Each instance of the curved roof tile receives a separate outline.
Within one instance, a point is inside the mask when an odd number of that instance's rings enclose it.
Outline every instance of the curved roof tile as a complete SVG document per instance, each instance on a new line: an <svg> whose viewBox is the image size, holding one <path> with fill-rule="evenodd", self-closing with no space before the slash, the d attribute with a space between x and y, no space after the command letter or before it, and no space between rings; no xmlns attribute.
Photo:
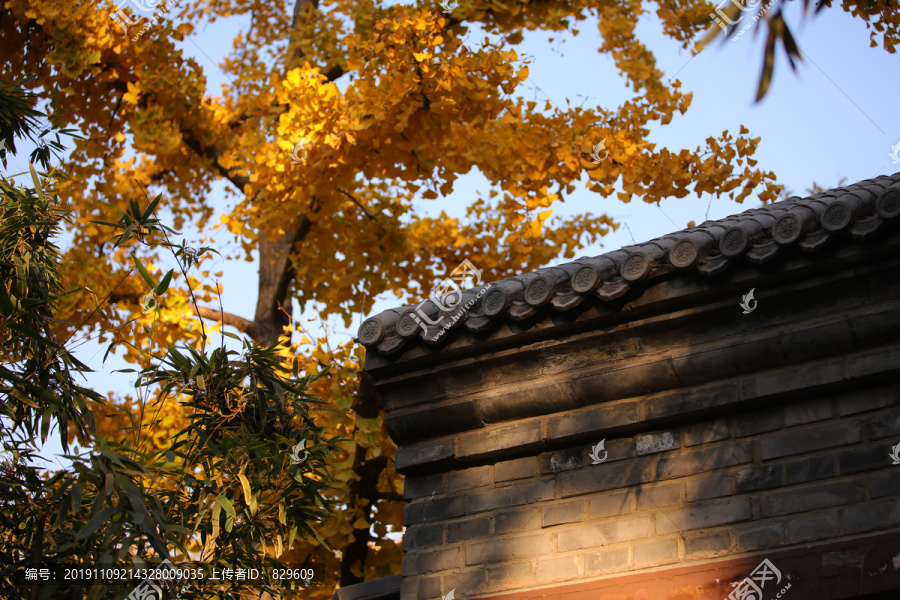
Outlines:
<svg viewBox="0 0 900 600"><path fill-rule="evenodd" d="M760 265L777 259L785 248L796 247L805 252L815 252L835 239L848 238L867 240L886 227L900 228L900 172L819 193L806 198L795 197L717 220L710 221L633 246L512 277L463 291L460 307L471 305L460 318L453 320L453 313L444 313L429 299L417 315L415 305L387 310L366 320L359 329L358 340L371 352L390 355L416 343L439 344L452 335L450 331L462 326L473 332L480 332L503 320L526 320L547 304L560 311L569 311L591 296L608 302L674 271L693 271L703 276L716 275L742 259Z"/></svg>

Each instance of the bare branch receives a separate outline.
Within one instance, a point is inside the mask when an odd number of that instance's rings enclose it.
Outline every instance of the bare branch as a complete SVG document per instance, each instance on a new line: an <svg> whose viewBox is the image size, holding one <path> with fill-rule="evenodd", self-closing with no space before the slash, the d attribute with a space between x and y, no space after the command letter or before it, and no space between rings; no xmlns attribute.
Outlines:
<svg viewBox="0 0 900 600"><path fill-rule="evenodd" d="M195 313L198 317L215 321L222 324L234 327L243 333L248 333L254 329L254 323L244 318L226 312L205 307L199 306L195 308Z"/></svg>

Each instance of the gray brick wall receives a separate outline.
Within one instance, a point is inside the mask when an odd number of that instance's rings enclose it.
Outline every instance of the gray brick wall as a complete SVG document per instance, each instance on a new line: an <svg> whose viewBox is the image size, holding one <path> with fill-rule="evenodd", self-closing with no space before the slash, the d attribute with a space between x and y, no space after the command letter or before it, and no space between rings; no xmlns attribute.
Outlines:
<svg viewBox="0 0 900 600"><path fill-rule="evenodd" d="M403 600L436 599L453 589L465 597L577 581L642 569L788 547L792 545L900 529L900 465L893 466L888 455L893 444L900 443L900 387L891 384L774 406L635 435L606 438L606 449L619 448L616 456L594 466L588 455L593 443L582 443L539 454L406 479L406 495L412 499L405 512ZM555 414L557 423L567 417Z"/></svg>

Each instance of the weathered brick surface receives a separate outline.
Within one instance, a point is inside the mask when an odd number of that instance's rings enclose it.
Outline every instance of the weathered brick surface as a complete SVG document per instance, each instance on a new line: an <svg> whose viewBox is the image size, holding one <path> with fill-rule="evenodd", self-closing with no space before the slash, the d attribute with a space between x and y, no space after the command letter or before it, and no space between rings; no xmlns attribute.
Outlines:
<svg viewBox="0 0 900 600"><path fill-rule="evenodd" d="M461 458L477 455L490 455L505 450L509 450L536 444L541 438L541 423L537 419L512 425L500 427L496 426L474 432L459 435L457 439L458 447L457 456Z"/></svg>
<svg viewBox="0 0 900 600"><path fill-rule="evenodd" d="M538 466L536 457L526 457L509 461L498 462L494 467L494 478L495 482L499 483L507 481L532 477L537 475L538 471Z"/></svg>
<svg viewBox="0 0 900 600"><path fill-rule="evenodd" d="M740 552L744 552L776 547L783 544L785 537L785 524L782 522L773 522L760 525L742 526L735 530L735 539L736 537L735 549Z"/></svg>
<svg viewBox="0 0 900 600"><path fill-rule="evenodd" d="M900 472L896 471L900 469L900 465L893 466L894 470L891 470L874 474L869 477L869 489L872 498L879 498L885 496L900 496Z"/></svg>
<svg viewBox="0 0 900 600"><path fill-rule="evenodd" d="M887 451L889 446L880 444L874 444L867 447L850 449L842 451L838 455L838 459L839 469L841 474L850 474L862 471L870 471L880 469L890 464L890 459Z"/></svg>
<svg viewBox="0 0 900 600"><path fill-rule="evenodd" d="M493 477L490 466L483 466L451 472L447 474L447 491L452 493L464 490L486 486L493 483Z"/></svg>
<svg viewBox="0 0 900 600"><path fill-rule="evenodd" d="M651 541L633 544L633 566L637 568L653 566L672 563L678 561L678 554L679 550L677 538L669 538L665 539L655 539Z"/></svg>
<svg viewBox="0 0 900 600"><path fill-rule="evenodd" d="M699 476L688 478L685 484L685 497L687 502L692 502L732 495L734 492L734 484L731 477L726 473L721 471L715 474L707 476Z"/></svg>
<svg viewBox="0 0 900 600"><path fill-rule="evenodd" d="M718 420L707 422L692 426L687 427L684 431L682 437L684 445L688 447L726 439L730 438L730 426L728 420Z"/></svg>
<svg viewBox="0 0 900 600"><path fill-rule="evenodd" d="M785 406L784 411L784 421L786 427L795 426L825 420L831 417L832 413L832 408L831 401L826 398L824 399L817 399L795 404Z"/></svg>
<svg viewBox="0 0 900 600"><path fill-rule="evenodd" d="M408 550L425 547L433 547L441 544L443 537L443 524L436 524L434 525L414 525L408 528L404 534L403 539L403 543L404 549Z"/></svg>
<svg viewBox="0 0 900 600"><path fill-rule="evenodd" d="M739 470L735 472L735 486L738 493L774 488L783 485L784 477L784 469L782 465L777 464L775 465L761 465Z"/></svg>
<svg viewBox="0 0 900 600"><path fill-rule="evenodd" d="M900 403L900 390L893 386L885 386L878 388L866 388L842 394L837 398L838 406L837 412L839 416L851 415L870 411Z"/></svg>
<svg viewBox="0 0 900 600"><path fill-rule="evenodd" d="M552 556L538 561L535 570L535 581L539 583L548 583L572 580L578 578L581 573L581 567L577 556L573 555L565 556Z"/></svg>
<svg viewBox="0 0 900 600"><path fill-rule="evenodd" d="M878 529L884 529L898 522L896 502L884 501L860 506L847 507L843 511L843 532L848 533Z"/></svg>
<svg viewBox="0 0 900 600"><path fill-rule="evenodd" d="M654 509L682 503L682 482L669 482L667 483L649 484L637 487L635 491L636 505L636 511Z"/></svg>
<svg viewBox="0 0 900 600"><path fill-rule="evenodd" d="M648 434L642 434L635 437L636 449L638 455L644 455L657 453L675 449L679 447L680 443L678 432L670 431L664 432L656 432Z"/></svg>
<svg viewBox="0 0 900 600"><path fill-rule="evenodd" d="M747 463L753 459L751 443L744 441L737 443L727 443L708 448L703 447L671 456L667 455L659 460L657 468L657 479L663 479L703 473L719 468Z"/></svg>
<svg viewBox="0 0 900 600"><path fill-rule="evenodd" d="M553 498L555 494L555 481L551 480L541 480L495 488L481 492L473 492L469 494L469 512L474 513L504 507L519 506Z"/></svg>
<svg viewBox="0 0 900 600"><path fill-rule="evenodd" d="M760 440L760 459L765 460L787 456L807 453L819 450L860 442L860 428L858 423L830 423L824 425L787 432L764 437Z"/></svg>
<svg viewBox="0 0 900 600"><path fill-rule="evenodd" d="M866 418L866 429L870 440L876 440L888 437L895 437L900 436L900 408L888 411L882 411Z"/></svg>
<svg viewBox="0 0 900 600"><path fill-rule="evenodd" d="M791 518L788 522L788 536L790 542L803 542L816 539L822 539L836 535L839 531L838 516L838 512L835 508L827 511L814 513L809 515L797 515Z"/></svg>
<svg viewBox="0 0 900 600"><path fill-rule="evenodd" d="M573 522L583 519L584 513L584 502L580 500L576 500L552 505L545 507L542 514L542 523L544 527Z"/></svg>
<svg viewBox="0 0 900 600"><path fill-rule="evenodd" d="M574 528L567 528L558 532L558 548L561 552L618 543L648 536L649 532L650 522L648 517L637 517L596 524L587 524Z"/></svg>
<svg viewBox="0 0 900 600"><path fill-rule="evenodd" d="M686 536L685 541L685 558L709 558L731 554L733 545L732 539L733 533L729 530L721 530L714 533L703 533L696 535Z"/></svg>
<svg viewBox="0 0 900 600"><path fill-rule="evenodd" d="M783 426L783 412L781 408L773 408L763 411L758 411L750 415L742 415L734 418L734 437L738 438L755 435L772 431L779 429Z"/></svg>
<svg viewBox="0 0 900 600"><path fill-rule="evenodd" d="M504 563L496 566L491 566L486 569L486 581L484 589L485 592L491 592L503 590L513 589L530 585L533 581L531 576L532 568L530 563L508 564Z"/></svg>
<svg viewBox="0 0 900 600"><path fill-rule="evenodd" d="M687 507L660 513L655 516L656 534L663 534L678 531L685 531L712 527L749 520L752 516L749 499L745 497L740 497L695 504Z"/></svg>
<svg viewBox="0 0 900 600"><path fill-rule="evenodd" d="M581 468L584 464L584 451L578 448L542 454L538 457L539 461L539 469L542 475L561 472Z"/></svg>
<svg viewBox="0 0 900 600"><path fill-rule="evenodd" d="M407 477L404 482L404 497L408 499L413 499L431 495L444 493L445 489L445 479L446 475L441 473L416 477Z"/></svg>
<svg viewBox="0 0 900 600"><path fill-rule="evenodd" d="M765 517L776 516L813 511L818 509L845 505L864 501L865 487L863 481L850 481L828 482L804 487L798 490L790 490L768 494L762 497L760 504L761 516Z"/></svg>
<svg viewBox="0 0 900 600"><path fill-rule="evenodd" d="M623 571L627 569L630 565L629 556L629 549L626 547L618 547L620 548L608 549L604 548L582 554L584 565L584 572L585 576L594 576Z"/></svg>
<svg viewBox="0 0 900 600"><path fill-rule="evenodd" d="M448 527L448 542L456 542L476 538L486 537L490 535L490 517L481 517L481 518L462 520L464 521L451 522Z"/></svg>
<svg viewBox="0 0 900 600"><path fill-rule="evenodd" d="M605 403L598 406L572 411L559 416L552 417L547 420L547 434L549 438L559 440L587 433L606 432L625 426L632 425L640 421L640 403L636 401L627 401L625 402Z"/></svg>
<svg viewBox="0 0 900 600"><path fill-rule="evenodd" d="M523 508L525 509L506 510L497 512L494 518L495 526L495 534L500 534L518 531L529 530L533 530L540 527L540 513L539 509L533 508Z"/></svg>
<svg viewBox="0 0 900 600"><path fill-rule="evenodd" d="M652 471L653 463L643 460L633 460L609 464L591 465L579 470L569 471L558 475L560 486L561 496L567 497L627 487L655 480Z"/></svg>
<svg viewBox="0 0 900 600"><path fill-rule="evenodd" d="M460 516L465 513L465 496L450 497L422 500L407 505L404 509L404 524L408 526L417 523L447 519Z"/></svg>
<svg viewBox="0 0 900 600"><path fill-rule="evenodd" d="M427 573L435 571L454 569L461 565L460 549L455 547L453 548L445 549L426 552L404 557L403 573Z"/></svg>
<svg viewBox="0 0 900 600"><path fill-rule="evenodd" d="M590 497L588 501L588 518L591 519L607 517L618 515L625 515L633 511L633 499L634 495L631 490L613 492Z"/></svg>
<svg viewBox="0 0 900 600"><path fill-rule="evenodd" d="M504 538L498 538L485 542L473 543L466 546L465 555L466 565L471 565L514 560L521 557L550 553L551 534L538 534Z"/></svg>
<svg viewBox="0 0 900 600"><path fill-rule="evenodd" d="M837 464L836 457L832 454L820 455L793 461L785 463L785 483L789 485L831 477L837 475Z"/></svg>

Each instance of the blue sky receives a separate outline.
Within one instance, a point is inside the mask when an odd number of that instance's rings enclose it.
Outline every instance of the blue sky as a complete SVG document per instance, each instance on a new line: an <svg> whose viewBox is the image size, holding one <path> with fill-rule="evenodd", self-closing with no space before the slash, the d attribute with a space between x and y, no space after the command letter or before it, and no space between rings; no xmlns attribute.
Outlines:
<svg viewBox="0 0 900 600"><path fill-rule="evenodd" d="M880 48L869 48L869 34L863 21L836 7L803 19L799 2L791 2L784 12L805 58L794 74L779 46L773 84L765 101L754 103L764 41L763 32L749 31L735 42L718 40L694 58L676 42L663 36L661 24L652 12L641 17L636 33L653 52L667 78L680 79L684 91L693 92L693 103L685 115L676 115L669 125L652 127L649 141L674 151L704 146L704 140L728 130L735 136L742 125L763 139L755 156L760 169L777 173L778 181L800 196L815 181L827 189L845 177L848 183L900 170L900 164L891 164L890 148L900 141L897 101L900 96L900 61ZM529 80L517 92L527 99L547 100L564 109L566 104L615 108L630 95L610 58L597 52L600 42L594 18L577 24L579 35L530 32L516 49L522 57L529 57ZM636 199L626 204L614 198L603 198L582 187L554 209L554 216L591 212L606 213L627 224L577 255L596 255L684 228L688 222L720 218L760 205L752 195L742 205L708 196L665 200L659 208ZM205 68L210 95L222 95L220 84L228 80L215 64L230 51L232 38L246 25L244 19L232 18L199 27L181 46ZM226 311L250 318L256 309L256 263L233 261L210 270L224 268L222 305ZM76 354L98 371L87 378L98 391L129 392L132 388L131 376L111 373L125 365L115 357L100 365L105 348L87 341ZM420 212L436 217L442 210L462 218L465 206L489 189L485 179L475 172L459 178L450 197L418 203ZM355 334L359 316L350 332L335 318L330 327L339 341ZM379 300L370 315L398 304L391 295ZM219 184L211 200L224 210L229 206ZM221 251L228 241L224 233L215 237ZM469 44L475 44L484 37L473 29ZM44 451L54 452L56 444L48 444ZM186 232L190 242L200 234Z"/></svg>

